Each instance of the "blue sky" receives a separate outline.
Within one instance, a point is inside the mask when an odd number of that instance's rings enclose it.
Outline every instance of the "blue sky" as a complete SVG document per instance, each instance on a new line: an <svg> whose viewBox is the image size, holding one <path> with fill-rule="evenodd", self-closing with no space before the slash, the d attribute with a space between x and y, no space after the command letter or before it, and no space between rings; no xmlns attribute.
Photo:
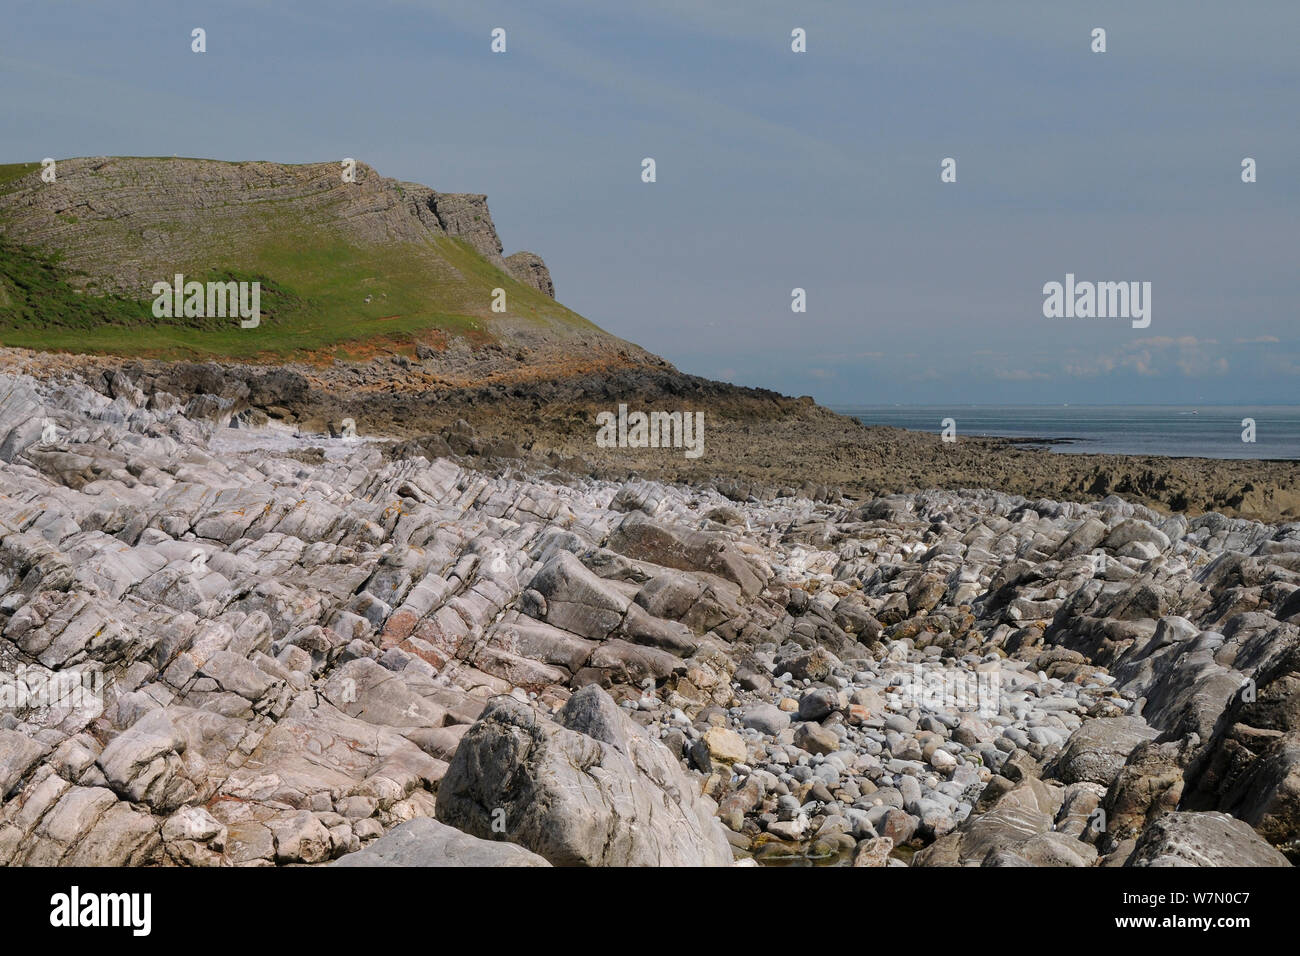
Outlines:
<svg viewBox="0 0 1300 956"><path fill-rule="evenodd" d="M528 248L547 259L561 300L604 327L663 355L688 372L840 403L1295 402L1300 394L1297 239L1300 205L1300 6L1294 0L1095 2L776 3L699 0L481 2L93 0L4 0L0 52L2 161L103 154L176 155L302 162L358 157L385 174L447 191L486 192L507 253ZM1120 319L1044 319L1042 286L1069 273L1088 280L1152 282L1152 325L1141 330ZM1240 182L1241 159L1257 159L1258 183ZM507 53L489 52L492 28L507 29ZM939 182L942 158L957 159L957 183ZM207 30L208 53L190 53L192 28ZM808 53L790 52L792 28L807 30ZM807 289L808 312L790 312L792 288ZM1107 29L1107 53L1090 52L1092 28ZM658 182L641 183L641 159L656 158Z"/></svg>

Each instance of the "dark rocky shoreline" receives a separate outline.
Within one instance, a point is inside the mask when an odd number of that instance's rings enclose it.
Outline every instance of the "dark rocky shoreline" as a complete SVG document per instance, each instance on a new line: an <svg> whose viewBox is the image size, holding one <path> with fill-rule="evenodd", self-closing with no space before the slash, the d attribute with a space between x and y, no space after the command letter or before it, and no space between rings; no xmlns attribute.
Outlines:
<svg viewBox="0 0 1300 956"><path fill-rule="evenodd" d="M428 353L422 362L398 356L358 363L275 366L141 361L3 350L0 368L44 374L75 371L106 394L117 369L146 390L159 389L186 399L203 394L218 396L238 418L251 424L274 420L310 431L329 433L351 417L359 434L403 440L437 453L457 421L468 422L474 433L460 450L478 456L527 459L579 474L615 479L633 476L714 486L742 500L791 488L813 497L863 496L940 489L990 488L1026 496L1093 502L1113 493L1166 513L1198 514L1215 511L1232 516L1274 521L1300 518L1300 462L1053 453L1017 439L964 437L947 445L936 435L886 427L868 427L802 398L724 384L685 374L643 352L596 358L588 369L552 377L530 364L531 357L465 352ZM595 445L595 415L621 403L647 410L704 411L706 420L705 455L692 461L673 449L601 449Z"/></svg>

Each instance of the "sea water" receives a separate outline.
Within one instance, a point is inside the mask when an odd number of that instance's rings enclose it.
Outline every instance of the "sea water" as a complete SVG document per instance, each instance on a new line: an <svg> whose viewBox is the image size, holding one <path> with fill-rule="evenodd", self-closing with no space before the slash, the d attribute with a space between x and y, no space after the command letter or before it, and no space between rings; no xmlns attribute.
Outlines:
<svg viewBox="0 0 1300 956"><path fill-rule="evenodd" d="M1038 440L1041 445L1057 452L1194 457L1300 460L1300 406L1118 406L1114 405L1000 406L971 405L921 406L832 406L834 410L870 424L941 433L943 419L955 418L957 436L994 436ZM1244 418L1254 420L1256 442L1243 442Z"/></svg>

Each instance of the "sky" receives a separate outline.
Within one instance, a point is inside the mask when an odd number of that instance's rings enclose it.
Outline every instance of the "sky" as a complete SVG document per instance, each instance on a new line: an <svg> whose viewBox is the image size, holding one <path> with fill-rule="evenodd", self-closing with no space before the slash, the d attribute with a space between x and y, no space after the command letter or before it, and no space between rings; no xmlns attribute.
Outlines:
<svg viewBox="0 0 1300 956"><path fill-rule="evenodd" d="M507 254L527 248L548 262L559 300L613 333L658 353L689 373L841 403L1295 403L1300 400L1300 55L1300 5L1293 0L1105 0L1055 5L1041 0L821 2L694 0L475 2L298 0L0 0L0 163L92 155L173 155L298 163L357 157L385 175L450 192L485 192ZM1123 318L1045 318L1044 284L1075 280L1151 282L1151 324L1139 329ZM1256 160L1257 182L1241 182L1242 158ZM206 30L207 53L191 52L193 28ZM956 160L956 182L940 182L943 159ZM806 30L806 53L791 51L793 29ZM791 311L793 289L805 289L807 312ZM506 30L506 53L491 52L492 32ZM1092 52L1094 28L1106 30L1106 53ZM655 159L656 182L642 182L643 158Z"/></svg>

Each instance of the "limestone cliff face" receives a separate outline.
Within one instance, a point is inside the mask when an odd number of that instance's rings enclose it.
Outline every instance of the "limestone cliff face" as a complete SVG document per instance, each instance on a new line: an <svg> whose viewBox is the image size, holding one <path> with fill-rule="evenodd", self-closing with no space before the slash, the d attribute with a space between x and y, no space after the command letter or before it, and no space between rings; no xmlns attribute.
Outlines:
<svg viewBox="0 0 1300 956"><path fill-rule="evenodd" d="M409 191L434 214L438 225L447 235L465 240L482 256L518 280L554 298L554 290L550 273L541 257L531 252L521 251L503 259L503 246L497 233L488 208L486 195L440 193L415 184L402 183L399 187Z"/></svg>
<svg viewBox="0 0 1300 956"><path fill-rule="evenodd" d="M552 298L555 294L551 276L547 267L541 257L531 252L520 251L504 259L507 271L519 281L532 286Z"/></svg>
<svg viewBox="0 0 1300 956"><path fill-rule="evenodd" d="M58 161L56 183L42 183L38 169L16 181L0 196L0 230L11 241L58 251L66 264L102 289L137 295L146 294L165 264L182 265L219 258L223 249L252 247L273 241L287 230L329 228L345 241L364 243L419 242L443 235L464 240L482 257L517 280L554 298L550 275L540 257L528 252L505 258L484 195L439 193L429 187L382 177L369 166L357 163L354 182L345 182L339 163L293 165L166 158L97 157Z"/></svg>

